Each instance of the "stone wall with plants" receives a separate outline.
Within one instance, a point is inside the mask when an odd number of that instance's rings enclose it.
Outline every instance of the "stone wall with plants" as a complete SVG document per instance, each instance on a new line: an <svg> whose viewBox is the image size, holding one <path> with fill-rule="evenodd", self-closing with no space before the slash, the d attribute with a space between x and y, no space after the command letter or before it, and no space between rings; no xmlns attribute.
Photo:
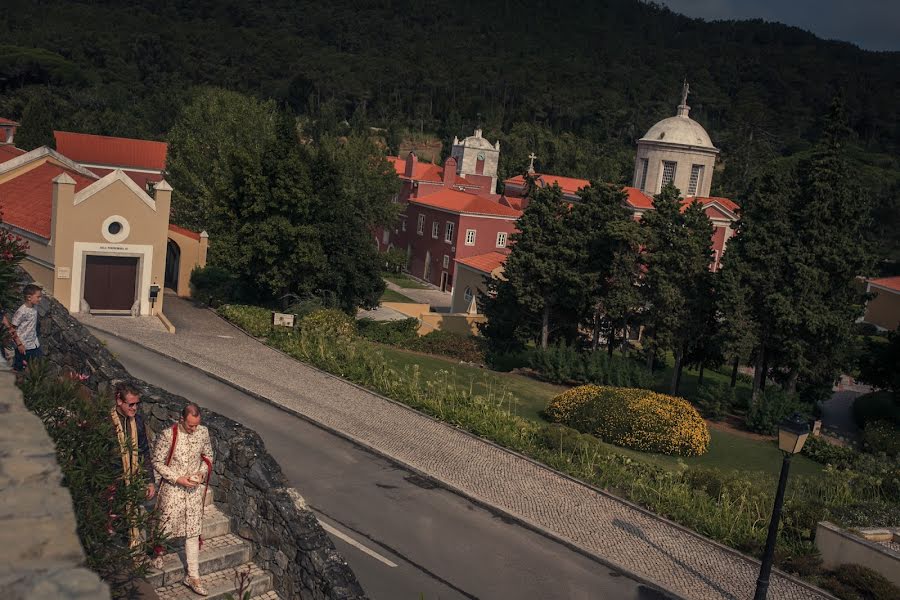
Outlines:
<svg viewBox="0 0 900 600"><path fill-rule="evenodd" d="M26 408L22 394L16 386L12 372L0 373L0 489L4 490L0 504L0 588L3 598L51 598L61 600L98 600L110 597L109 587L95 573L85 567L86 557L76 532L76 517L70 492L62 484L63 474L57 461L57 451L40 418Z"/></svg>
<svg viewBox="0 0 900 600"><path fill-rule="evenodd" d="M362 599L365 595L355 576L319 524L315 515L306 507L300 494L289 485L279 465L267 451L259 435L243 425L210 411L204 411L204 423L210 430L216 458L211 486L215 499L229 516L234 530L253 544L255 562L274 574L276 589L283 598ZM106 384L128 379L140 388L143 402L142 409L152 430L157 432L176 421L187 400L129 376L127 372L109 351L82 325L54 300L50 299L41 309L41 330L42 342L50 364L62 373L72 373L95 391Z"/></svg>

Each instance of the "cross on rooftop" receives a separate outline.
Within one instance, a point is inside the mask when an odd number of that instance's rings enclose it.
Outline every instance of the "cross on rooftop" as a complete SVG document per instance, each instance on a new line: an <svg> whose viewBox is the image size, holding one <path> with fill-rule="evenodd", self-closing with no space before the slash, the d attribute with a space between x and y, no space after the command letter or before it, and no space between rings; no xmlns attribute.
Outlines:
<svg viewBox="0 0 900 600"><path fill-rule="evenodd" d="M532 152L527 156L530 160L530 164L528 170L529 173L534 173L534 160L538 157Z"/></svg>

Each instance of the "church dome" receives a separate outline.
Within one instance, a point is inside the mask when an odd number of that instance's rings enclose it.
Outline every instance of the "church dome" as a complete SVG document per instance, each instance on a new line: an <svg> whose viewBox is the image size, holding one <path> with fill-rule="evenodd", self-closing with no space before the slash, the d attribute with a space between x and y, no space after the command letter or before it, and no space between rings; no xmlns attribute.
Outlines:
<svg viewBox="0 0 900 600"><path fill-rule="evenodd" d="M482 137L482 129L476 129L474 135L466 137L461 142L457 139L454 140L454 145L461 145L469 148L491 150L497 149L495 145L491 144L486 138Z"/></svg>
<svg viewBox="0 0 900 600"><path fill-rule="evenodd" d="M715 149L709 136L703 127L685 114L664 119L651 127L639 141L684 145Z"/></svg>

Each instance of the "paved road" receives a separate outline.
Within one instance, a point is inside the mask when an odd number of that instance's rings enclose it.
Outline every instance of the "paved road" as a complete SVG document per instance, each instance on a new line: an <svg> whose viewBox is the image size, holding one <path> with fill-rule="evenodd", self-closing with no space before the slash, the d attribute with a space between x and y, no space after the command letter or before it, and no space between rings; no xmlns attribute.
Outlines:
<svg viewBox="0 0 900 600"><path fill-rule="evenodd" d="M258 431L290 481L320 515L322 521L367 550L365 551L332 534L332 538L374 600L483 598L488 599L631 599L650 600L664 598L661 594L536 533L504 520L448 491L437 489L405 470L303 420L242 393L187 366L168 359L125 340L94 330L121 362L137 377L193 400Z"/></svg>

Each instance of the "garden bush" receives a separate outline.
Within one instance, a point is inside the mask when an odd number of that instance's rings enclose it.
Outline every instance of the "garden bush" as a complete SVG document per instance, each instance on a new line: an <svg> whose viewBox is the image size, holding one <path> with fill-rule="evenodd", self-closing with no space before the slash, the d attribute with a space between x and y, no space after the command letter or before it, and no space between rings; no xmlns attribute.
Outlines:
<svg viewBox="0 0 900 600"><path fill-rule="evenodd" d="M750 406L746 422L748 429L761 434L773 435L777 434L779 422L796 412L802 412L801 405L795 397L773 385L766 388L757 401Z"/></svg>
<svg viewBox="0 0 900 600"><path fill-rule="evenodd" d="M858 452L852 448L830 443L821 436L809 436L803 446L802 453L811 459L822 464L829 464L839 468L846 469L853 468L854 464L856 463Z"/></svg>
<svg viewBox="0 0 900 600"><path fill-rule="evenodd" d="M414 318L392 321L377 321L367 318L357 320L357 326L362 336L374 342L403 347L413 342L418 336L417 332L420 322Z"/></svg>
<svg viewBox="0 0 900 600"><path fill-rule="evenodd" d="M870 452L879 453L883 453L893 457L900 455L900 429L894 423L884 420L875 420L867 423L863 432L863 440L865 448Z"/></svg>
<svg viewBox="0 0 900 600"><path fill-rule="evenodd" d="M191 296L193 300L214 307L239 299L239 286L238 281L231 271L214 266L196 267L191 271L190 282Z"/></svg>
<svg viewBox="0 0 900 600"><path fill-rule="evenodd" d="M555 383L589 383L622 387L650 387L654 381L644 366L633 360L615 356L610 357L605 350L582 352L575 347L561 342L544 350L535 350L531 356L530 365L543 379Z"/></svg>
<svg viewBox="0 0 900 600"><path fill-rule="evenodd" d="M707 383L699 387L693 398L693 403L704 417L714 420L722 420L732 409L735 403L735 391L727 383L721 382Z"/></svg>
<svg viewBox="0 0 900 600"><path fill-rule="evenodd" d="M822 583L823 588L844 600L897 600L900 596L900 589L879 573L866 567L856 564L844 564L828 572Z"/></svg>
<svg viewBox="0 0 900 600"><path fill-rule="evenodd" d="M504 372L508 372L520 368L529 366L532 360L532 356L535 351L530 349L525 349L520 351L510 352L506 352L488 351L485 356L486 364L493 370Z"/></svg>
<svg viewBox="0 0 900 600"><path fill-rule="evenodd" d="M349 315L337 309L321 309L312 312L305 316L300 321L300 325L301 329L315 332L329 337L342 338L351 338L357 335L356 323Z"/></svg>
<svg viewBox="0 0 900 600"><path fill-rule="evenodd" d="M260 307L236 304L227 304L217 307L217 313L227 320L241 325L239 326L252 335L258 337L262 337L270 335L272 328L272 316L270 311Z"/></svg>
<svg viewBox="0 0 900 600"><path fill-rule="evenodd" d="M864 429L869 421L884 420L892 422L900 427L900 406L895 395L889 391L879 391L860 396L853 402L853 415L857 425Z"/></svg>
<svg viewBox="0 0 900 600"><path fill-rule="evenodd" d="M385 271L392 273L399 273L406 269L408 265L408 257L406 252L402 250L392 248L381 254L384 261L384 265Z"/></svg>
<svg viewBox="0 0 900 600"><path fill-rule="evenodd" d="M562 423L584 433L592 433L607 442L637 450L673 455L692 456L704 454L708 449L710 438L707 426L697 411L684 399L641 389L609 387L587 385L568 390L555 397L548 406L546 413L551 421Z"/></svg>
<svg viewBox="0 0 900 600"><path fill-rule="evenodd" d="M406 348L426 353L440 355L471 363L481 364L485 363L483 344L481 340L472 336L461 335L446 331L436 330L410 341Z"/></svg>

